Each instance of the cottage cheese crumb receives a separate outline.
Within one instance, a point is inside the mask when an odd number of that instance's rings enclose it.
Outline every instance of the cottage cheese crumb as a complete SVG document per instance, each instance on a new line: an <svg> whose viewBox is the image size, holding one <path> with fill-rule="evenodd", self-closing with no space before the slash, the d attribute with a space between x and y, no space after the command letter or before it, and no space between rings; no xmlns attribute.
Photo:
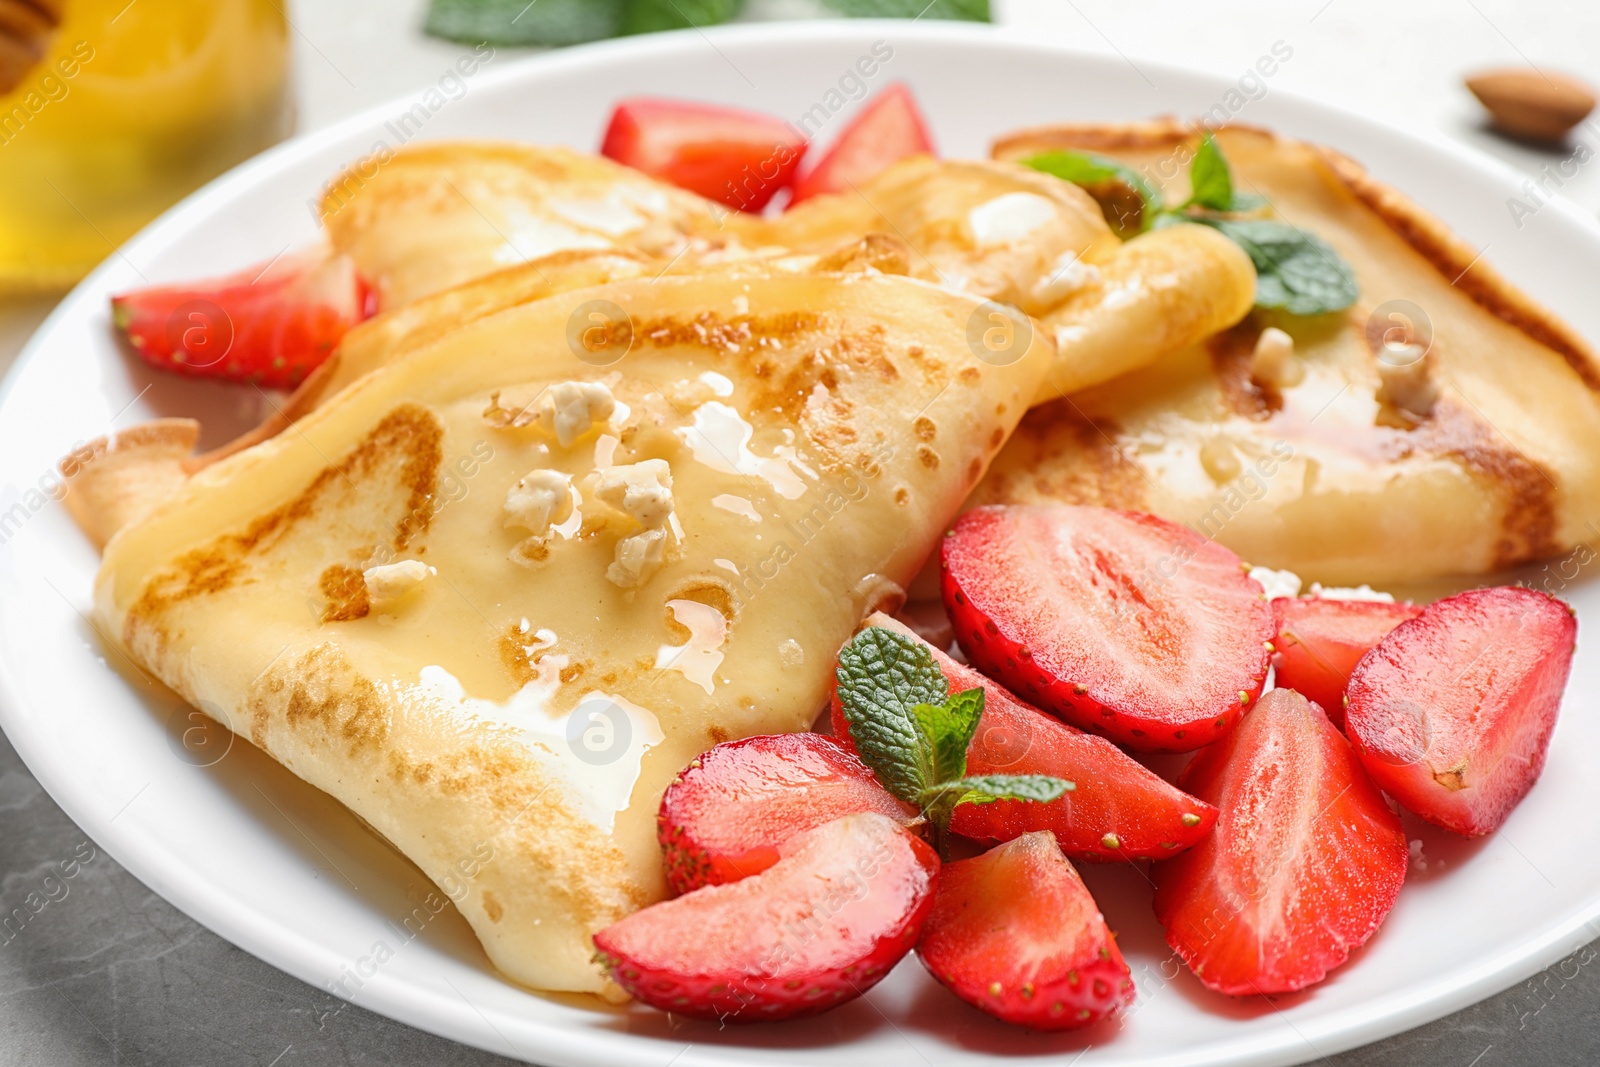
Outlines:
<svg viewBox="0 0 1600 1067"><path fill-rule="evenodd" d="M1381 384L1376 396L1380 402L1418 419L1430 417L1439 398L1440 387L1432 372L1432 360L1427 349L1415 344L1386 346L1376 360Z"/></svg>
<svg viewBox="0 0 1600 1067"><path fill-rule="evenodd" d="M1319 583L1313 582L1310 588L1309 596L1330 600L1362 601L1394 603L1394 596L1386 592L1373 590L1369 585L1364 584L1357 587L1324 587Z"/></svg>
<svg viewBox="0 0 1600 1067"><path fill-rule="evenodd" d="M570 476L558 471L541 469L530 472L510 488L504 504L505 526L528 529L535 537L545 537L553 524L559 523L570 517L573 509Z"/></svg>
<svg viewBox="0 0 1600 1067"><path fill-rule="evenodd" d="M502 428L534 426L554 436L561 447L568 447L587 433L594 425L607 422L616 411L617 405L610 388L602 382L568 381L544 387L509 388L495 393L483 416L493 425Z"/></svg>
<svg viewBox="0 0 1600 1067"><path fill-rule="evenodd" d="M670 467L665 460L653 459L633 464L610 466L599 471L595 494L599 499L631 517L643 530L624 537L617 543L614 561L607 569L607 578L622 589L636 588L646 583L659 568L663 560L667 541L666 527L673 515L674 505Z"/></svg>
<svg viewBox="0 0 1600 1067"><path fill-rule="evenodd" d="M1304 378L1305 372L1304 362L1297 354L1292 336L1277 327L1266 327L1259 336L1251 358L1251 379L1257 383L1275 388L1283 388L1297 384Z"/></svg>
<svg viewBox="0 0 1600 1067"><path fill-rule="evenodd" d="M436 569L417 560L404 560L394 563L367 568L363 573L369 602L373 610L379 612L391 612L397 609L402 601L429 577L437 573Z"/></svg>
<svg viewBox="0 0 1600 1067"><path fill-rule="evenodd" d="M644 531L624 538L616 545L614 562L607 567L606 578L620 588L629 589L637 588L647 583L660 567L663 561L666 542L666 530L657 529Z"/></svg>
<svg viewBox="0 0 1600 1067"><path fill-rule="evenodd" d="M1050 272L1035 284L1031 296L1041 305L1054 306L1073 294L1097 282L1099 278L1099 271L1095 266L1082 262L1077 252L1068 250L1057 259Z"/></svg>
<svg viewBox="0 0 1600 1067"><path fill-rule="evenodd" d="M1298 595L1302 586L1302 580L1294 572L1286 570L1276 570L1260 566L1251 568L1248 575L1263 587L1265 598L1269 600L1287 597L1291 598Z"/></svg>

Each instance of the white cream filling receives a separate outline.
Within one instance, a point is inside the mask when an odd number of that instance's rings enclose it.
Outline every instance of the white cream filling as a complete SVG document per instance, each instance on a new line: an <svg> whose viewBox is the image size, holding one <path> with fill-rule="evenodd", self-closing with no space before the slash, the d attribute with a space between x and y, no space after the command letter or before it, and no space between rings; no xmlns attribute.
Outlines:
<svg viewBox="0 0 1600 1067"><path fill-rule="evenodd" d="M1025 239L1054 219L1058 212L1052 201L1036 193L1018 191L1001 195L974 208L969 212L968 223L975 244L982 249L1011 243Z"/></svg>

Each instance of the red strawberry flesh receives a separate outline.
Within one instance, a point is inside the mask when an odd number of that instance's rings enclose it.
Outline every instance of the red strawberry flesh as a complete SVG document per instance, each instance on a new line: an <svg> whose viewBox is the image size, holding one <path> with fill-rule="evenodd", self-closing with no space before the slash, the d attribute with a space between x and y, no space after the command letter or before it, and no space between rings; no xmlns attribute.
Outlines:
<svg viewBox="0 0 1600 1067"><path fill-rule="evenodd" d="M1184 770L1180 783L1221 810L1212 835L1191 850L1153 867L1157 889L1153 905L1170 943L1205 985L1224 994L1243 995L1292 992L1319 981L1373 934L1394 903L1405 877L1409 849L1398 818L1366 775L1350 745L1316 706L1290 690L1274 690L1223 740L1201 751Z"/></svg>
<svg viewBox="0 0 1600 1067"><path fill-rule="evenodd" d="M946 864L941 872L934 906L917 951L925 966L942 983L967 1002L1004 1021L1039 1029L1057 1030L1089 1026L1112 1015L1134 1000L1135 990L1128 968L1093 898L1049 832L1031 832L976 857Z"/></svg>
<svg viewBox="0 0 1600 1067"><path fill-rule="evenodd" d="M375 312L373 295L348 258L314 248L289 254L226 277L201 282L150 288L113 296L113 322L140 358L155 368L183 375L253 383L262 387L292 389L329 357L349 329Z"/></svg>
<svg viewBox="0 0 1600 1067"><path fill-rule="evenodd" d="M795 182L791 205L819 194L847 192L902 159L917 155L935 153L934 145L912 94L903 83L894 83L870 101L845 129L823 157Z"/></svg>
<svg viewBox="0 0 1600 1067"><path fill-rule="evenodd" d="M617 104L603 139L601 155L727 206L753 212L762 210L775 193L791 184L807 146L804 136L791 124L767 114L705 104L654 98L633 98Z"/></svg>
<svg viewBox="0 0 1600 1067"><path fill-rule="evenodd" d="M1571 665L1578 623L1565 603L1540 592L1514 586L1469 591L1432 603L1420 616L1395 628L1357 667L1348 686L1347 731L1371 777L1403 806L1436 825L1467 835L1487 834L1500 827L1541 774Z"/></svg>
<svg viewBox="0 0 1600 1067"><path fill-rule="evenodd" d="M865 813L846 816L790 839L779 848L780 860L763 872L731 884L708 887L641 910L594 935L598 960L620 987L654 1007L682 1015L733 1022L757 1022L817 1013L860 995L877 983L916 944L933 902L940 861L929 846L884 815Z"/></svg>
<svg viewBox="0 0 1600 1067"><path fill-rule="evenodd" d="M1274 617L1259 585L1247 576L1237 555L1183 527L1151 515L1091 507L1039 505L977 508L960 517L942 544L942 591L959 643L975 667L1006 685L1022 699L1083 728L1139 751L1187 751L1222 737L1262 690Z"/></svg>
<svg viewBox="0 0 1600 1067"><path fill-rule="evenodd" d="M833 739L812 733L757 736L717 745L689 765L665 790L657 820L668 882L680 894L707 885L732 882L767 869L778 861L780 845L795 835L854 812L877 812L909 825L918 815L883 789L871 771Z"/></svg>
<svg viewBox="0 0 1600 1067"><path fill-rule="evenodd" d="M1022 703L1000 685L930 646L930 651L954 692L981 687L985 692L985 711L968 752L967 774L1043 774L1074 782L1074 790L1049 803L1010 801L961 805L955 811L951 829L976 840L1007 841L1029 831L1052 831L1061 850L1073 858L1101 861L1166 857L1205 838L1218 816L1215 807L1182 792L1104 739L1080 731ZM834 736L850 747L849 726L835 691L831 708ZM868 618L867 623L905 631L904 627L883 615Z"/></svg>
<svg viewBox="0 0 1600 1067"><path fill-rule="evenodd" d="M1396 626L1420 614L1423 607L1414 604L1310 597L1275 599L1272 603L1275 614L1274 665L1276 686L1295 690L1322 707L1336 727L1344 728L1343 698L1350 676L1359 661Z"/></svg>

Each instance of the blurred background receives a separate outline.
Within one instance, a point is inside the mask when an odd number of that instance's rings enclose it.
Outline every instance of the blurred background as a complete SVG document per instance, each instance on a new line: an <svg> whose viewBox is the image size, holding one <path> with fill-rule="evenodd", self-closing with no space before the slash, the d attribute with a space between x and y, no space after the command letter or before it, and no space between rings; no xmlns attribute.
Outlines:
<svg viewBox="0 0 1600 1067"><path fill-rule="evenodd" d="M1600 140L1591 117L1563 136L1534 141L1504 135L1464 82L1485 68L1512 67L1600 78L1600 3L1584 0L1212 0L973 0L431 0L0 0L0 372L72 284L160 212L232 165L280 141L432 84L475 40L494 40L497 68L554 43L718 21L889 15L993 21L1006 33L1122 57L1187 66L1234 78L1256 60L1261 40L1286 39L1295 50L1273 85L1404 127L1455 137L1523 171L1543 196L1559 192L1592 213L1600 209L1598 168L1560 166L1592 158ZM0 1064L484 1064L503 1061L407 1029L302 985L204 931L103 857L85 869L75 921L28 939L29 967L0 952ZM1582 1064L1600 1062L1600 979L1584 968L1594 947L1528 983L1430 1027L1325 1062L1354 1064ZM0 740L0 853L5 881L37 858L64 855L81 836ZM52 974L53 991L20 980L23 975Z"/></svg>
<svg viewBox="0 0 1600 1067"><path fill-rule="evenodd" d="M557 0L0 0L0 359L3 368L67 287L159 212L230 166L296 131L308 131L431 83L473 41L489 39L506 59L539 51L542 44L717 22L880 14L993 21L1005 32L1138 59L1170 62L1234 76L1255 60L1259 40L1282 36L1296 51L1273 84L1404 126L1444 132L1501 158L1535 177L1595 138L1590 119L1562 141L1539 145L1500 136L1462 80L1474 71L1507 66L1585 74L1600 53L1600 6L1581 0L1226 0L1201 7L1175 0ZM1600 175L1580 167L1558 190L1592 210L1600 209Z"/></svg>

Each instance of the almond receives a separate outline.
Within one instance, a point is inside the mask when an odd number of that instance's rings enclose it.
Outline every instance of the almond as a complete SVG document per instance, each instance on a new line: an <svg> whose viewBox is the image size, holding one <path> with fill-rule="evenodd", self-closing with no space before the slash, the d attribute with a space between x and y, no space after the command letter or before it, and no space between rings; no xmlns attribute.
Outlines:
<svg viewBox="0 0 1600 1067"><path fill-rule="evenodd" d="M1495 125L1512 136L1537 141L1560 141L1596 107L1596 94L1588 84L1570 75L1527 68L1498 68L1467 77L1465 84L1489 112Z"/></svg>

